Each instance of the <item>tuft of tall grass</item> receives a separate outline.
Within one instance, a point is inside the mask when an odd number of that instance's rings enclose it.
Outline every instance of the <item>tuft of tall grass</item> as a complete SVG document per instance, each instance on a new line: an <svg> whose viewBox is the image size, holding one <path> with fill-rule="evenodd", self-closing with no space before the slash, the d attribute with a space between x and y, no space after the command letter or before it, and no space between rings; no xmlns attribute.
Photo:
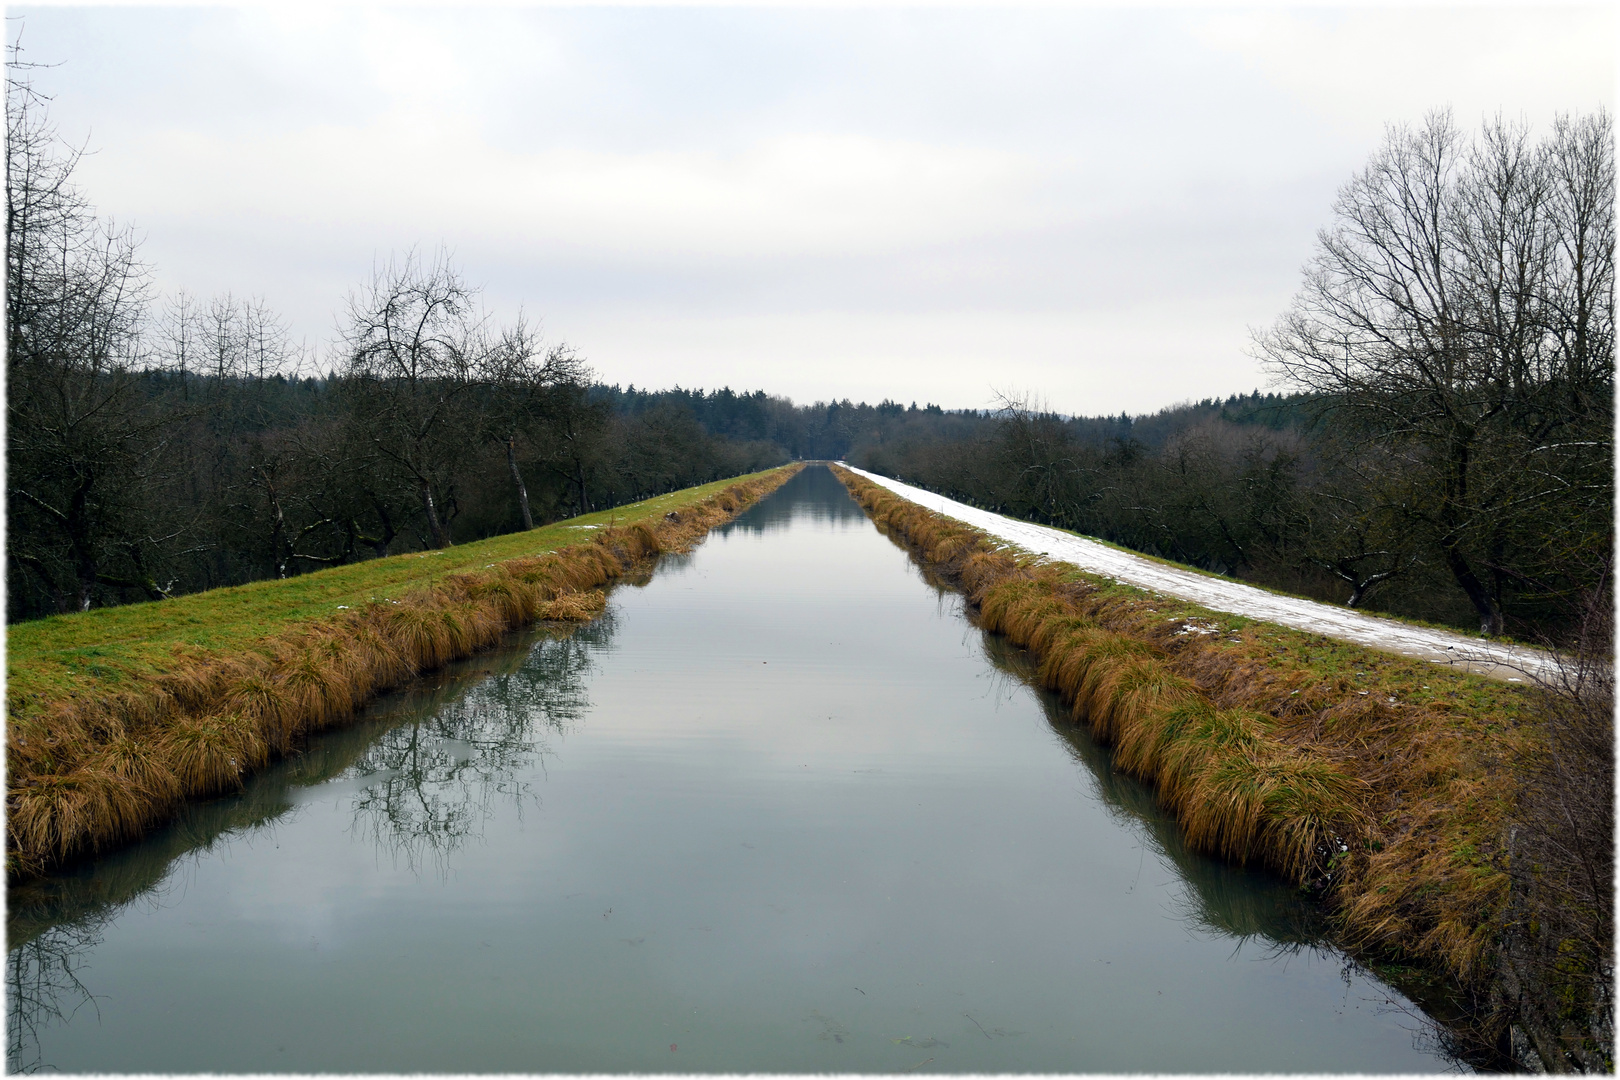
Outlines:
<svg viewBox="0 0 1620 1080"><path fill-rule="evenodd" d="M332 652L312 643L303 647L283 650L277 657L275 667L280 677L279 689L287 713L300 717L302 727L306 729L323 728L348 714L353 709L353 695L344 676L353 672L345 672Z"/></svg>
<svg viewBox="0 0 1620 1080"><path fill-rule="evenodd" d="M1168 713L1201 697L1195 685L1172 671L1157 657L1132 653L1121 648L1117 658L1099 657L1090 668L1098 677L1083 679L1082 690L1090 703L1088 713L1110 743L1115 742L1128 730L1142 726L1151 726Z"/></svg>
<svg viewBox="0 0 1620 1080"><path fill-rule="evenodd" d="M477 603L493 608L504 624L510 626L523 625L534 618L541 601L538 590L533 586L506 573L501 573L481 581L474 581L469 588L469 597Z"/></svg>
<svg viewBox="0 0 1620 1080"><path fill-rule="evenodd" d="M154 745L174 772L180 791L192 797L211 795L235 788L246 774L267 762L272 757L272 746L263 738L261 725L248 717L229 712L206 716L182 718L170 726Z"/></svg>
<svg viewBox="0 0 1620 1080"><path fill-rule="evenodd" d="M274 753L279 754L289 749L296 731L298 715L291 710L292 703L282 691L275 672L266 665L236 679L227 687L222 705L232 714L238 716L255 730Z"/></svg>
<svg viewBox="0 0 1620 1080"><path fill-rule="evenodd" d="M1159 712L1120 732L1113 746L1115 762L1124 771L1140 779L1154 781L1165 795L1186 787L1195 769L1202 764L1208 742L1206 734L1219 712L1207 699L1196 697Z"/></svg>
<svg viewBox="0 0 1620 1080"><path fill-rule="evenodd" d="M132 761L126 751L109 747L68 771L31 776L20 790L14 790L8 798L7 829L48 857L61 857L81 850L87 839L93 850L99 850L134 837L148 824L150 805L174 786L152 761Z"/></svg>
<svg viewBox="0 0 1620 1080"><path fill-rule="evenodd" d="M644 558L663 553L664 548L662 542L655 530L645 522L640 522L630 527L629 531L635 543L638 558Z"/></svg>
<svg viewBox="0 0 1620 1080"><path fill-rule="evenodd" d="M584 622L596 617L606 605L606 594L600 590L593 590L589 592L570 593L542 604L539 613L540 617L549 620L572 622Z"/></svg>

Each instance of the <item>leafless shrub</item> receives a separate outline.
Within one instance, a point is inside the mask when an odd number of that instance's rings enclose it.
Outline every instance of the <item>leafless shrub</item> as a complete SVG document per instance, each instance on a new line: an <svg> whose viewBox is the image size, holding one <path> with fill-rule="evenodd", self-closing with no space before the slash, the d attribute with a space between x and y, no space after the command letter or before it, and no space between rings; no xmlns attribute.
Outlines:
<svg viewBox="0 0 1620 1080"><path fill-rule="evenodd" d="M1554 674L1542 677L1544 741L1526 776L1507 848L1513 897L1503 926L1498 1007L1513 1028L1513 1051L1521 1064L1556 1071L1613 1072L1614 943L1614 697L1612 576L1605 566L1602 587L1590 593L1580 614L1578 639Z"/></svg>

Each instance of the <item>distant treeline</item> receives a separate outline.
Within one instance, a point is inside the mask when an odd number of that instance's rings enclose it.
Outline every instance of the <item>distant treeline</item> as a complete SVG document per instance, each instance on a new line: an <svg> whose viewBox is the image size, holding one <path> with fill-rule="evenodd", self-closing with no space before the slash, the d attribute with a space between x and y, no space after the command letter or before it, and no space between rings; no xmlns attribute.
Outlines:
<svg viewBox="0 0 1620 1080"><path fill-rule="evenodd" d="M991 510L1092 535L1139 551L1336 603L1347 603L1455 625L1477 624L1477 617L1441 560L1425 557L1418 533L1398 530L1396 519L1344 521L1349 505L1339 489L1350 480L1349 468L1337 459L1333 433L1308 395L1249 394L1173 407L1147 417L1068 418L1016 402L945 437L925 424L903 423L853 449L850 462Z"/></svg>

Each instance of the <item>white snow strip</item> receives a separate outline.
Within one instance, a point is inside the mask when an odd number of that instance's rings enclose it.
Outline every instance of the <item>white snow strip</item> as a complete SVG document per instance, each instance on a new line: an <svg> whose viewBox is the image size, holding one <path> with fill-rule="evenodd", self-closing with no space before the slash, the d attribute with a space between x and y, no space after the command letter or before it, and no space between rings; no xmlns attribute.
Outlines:
<svg viewBox="0 0 1620 1080"><path fill-rule="evenodd" d="M1501 679L1553 674L1557 658L1543 651L1440 630L1417 627L1351 609L1277 594L1232 580L1211 577L1170 566L1071 533L989 512L955 501L920 488L840 463L850 470L904 498L1036 554L1137 587L1200 604L1211 609L1257 619L1377 649L1450 666Z"/></svg>

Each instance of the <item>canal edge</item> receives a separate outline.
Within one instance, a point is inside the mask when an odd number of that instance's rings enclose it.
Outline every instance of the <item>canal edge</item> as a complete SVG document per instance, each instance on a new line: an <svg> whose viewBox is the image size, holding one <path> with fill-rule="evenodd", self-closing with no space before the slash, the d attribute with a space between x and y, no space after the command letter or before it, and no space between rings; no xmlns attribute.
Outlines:
<svg viewBox="0 0 1620 1080"><path fill-rule="evenodd" d="M542 620L582 622L598 615L607 601L600 588L665 553L686 551L803 470L794 462L688 503L673 503L660 519L599 528L585 541L423 581L400 596L285 627L236 655L199 656L118 693L49 703L24 734L9 724L6 835L8 881L25 879L131 842L168 822L182 805L237 790L247 776L289 752L305 734L348 722L373 698L432 670L497 644L507 633Z"/></svg>

